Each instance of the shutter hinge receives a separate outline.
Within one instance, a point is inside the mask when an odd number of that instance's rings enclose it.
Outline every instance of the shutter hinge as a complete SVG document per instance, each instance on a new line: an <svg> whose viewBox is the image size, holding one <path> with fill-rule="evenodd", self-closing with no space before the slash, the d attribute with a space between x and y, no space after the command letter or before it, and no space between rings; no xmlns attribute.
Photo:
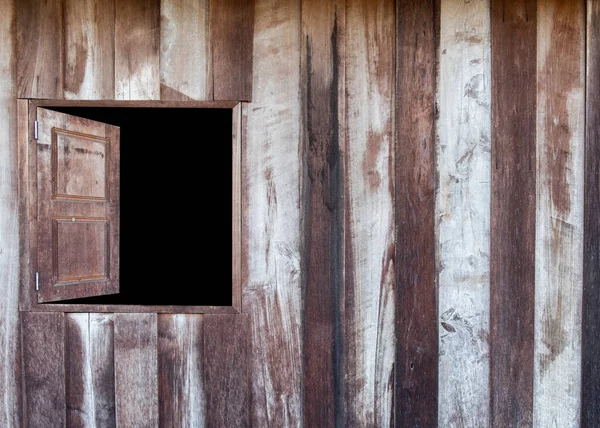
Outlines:
<svg viewBox="0 0 600 428"><path fill-rule="evenodd" d="M38 140L38 122L36 119L34 122L34 136L35 140Z"/></svg>
<svg viewBox="0 0 600 428"><path fill-rule="evenodd" d="M36 290L37 291L39 291L39 274L37 271L35 274Z"/></svg>

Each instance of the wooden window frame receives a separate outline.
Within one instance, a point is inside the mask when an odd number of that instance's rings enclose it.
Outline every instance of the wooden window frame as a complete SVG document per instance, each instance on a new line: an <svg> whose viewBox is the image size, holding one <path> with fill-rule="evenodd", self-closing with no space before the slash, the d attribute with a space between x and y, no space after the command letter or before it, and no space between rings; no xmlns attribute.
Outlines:
<svg viewBox="0 0 600 428"><path fill-rule="evenodd" d="M19 177L18 188L19 197L20 253L20 293L19 306L21 311L72 312L113 312L233 314L242 313L241 273L241 200L242 102L231 101L82 101L28 99L17 99L17 120ZM33 124L36 119L38 107L117 107L227 109L232 110L232 165L233 169L232 182L232 304L228 306L212 306L194 305L186 306L164 305L86 304L57 303L38 303L35 287L35 274L37 270L37 259L35 255L37 250L37 221L35 217L37 198L35 187L37 181L35 164L36 154L36 144L33 133Z"/></svg>

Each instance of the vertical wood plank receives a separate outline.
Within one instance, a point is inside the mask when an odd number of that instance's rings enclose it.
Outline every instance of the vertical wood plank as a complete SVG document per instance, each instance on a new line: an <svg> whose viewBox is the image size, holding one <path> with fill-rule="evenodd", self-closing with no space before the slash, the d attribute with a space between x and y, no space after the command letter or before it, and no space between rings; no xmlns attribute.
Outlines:
<svg viewBox="0 0 600 428"><path fill-rule="evenodd" d="M396 255L396 335L397 345L395 371L395 424L401 426L437 426L438 348L436 272L435 259L434 224L435 197L434 192L434 115L436 58L435 39L437 13L432 2L422 2L411 0L396 1L396 51L395 194L396 230L397 234Z"/></svg>
<svg viewBox="0 0 600 428"><path fill-rule="evenodd" d="M161 13L160 30L160 66L161 100L212 100L212 63L210 54L209 23L209 0L163 0L160 4Z"/></svg>
<svg viewBox="0 0 600 428"><path fill-rule="evenodd" d="M344 151L345 155L345 280L344 339L344 391L345 399L344 426L392 426L394 410L394 369L396 344L395 331L395 316L394 157L393 128L395 71L394 67L395 49L394 32L394 1L346 0L345 122L346 134Z"/></svg>
<svg viewBox="0 0 600 428"><path fill-rule="evenodd" d="M537 139L535 291L535 340L533 426L579 426L581 391L581 324L583 249L583 212L585 93L585 1L554 0L538 2L537 17Z"/></svg>
<svg viewBox="0 0 600 428"><path fill-rule="evenodd" d="M210 35L212 60L214 100L242 100L249 101L252 97L252 69L253 47L251 42L253 35L254 11L254 0L210 0Z"/></svg>
<svg viewBox="0 0 600 428"><path fill-rule="evenodd" d="M113 345L114 341L114 326L111 314L66 313L66 354L65 358L66 376L66 401L67 413L66 418L68 427L116 427L115 406L114 371Z"/></svg>
<svg viewBox="0 0 600 428"><path fill-rule="evenodd" d="M235 315L205 315L204 322L204 339L203 354L206 402L206 419L208 427L249 427L249 413L248 356L248 338L249 316L245 314L237 314Z"/></svg>
<svg viewBox="0 0 600 428"><path fill-rule="evenodd" d="M244 274L243 309L250 317L250 344L249 369L251 376L251 426L302 426L302 322L302 299L300 261L300 137L300 3L295 0L257 0L254 30L254 61L253 102L246 105L247 132L243 154L244 210L243 226L244 248L243 270Z"/></svg>
<svg viewBox="0 0 600 428"><path fill-rule="evenodd" d="M232 305L238 312L242 312L242 243L242 147L242 136L243 130L242 103L240 103L232 109Z"/></svg>
<svg viewBox="0 0 600 428"><path fill-rule="evenodd" d="M65 326L63 313L23 312L22 317L23 384L24 388L24 427L66 427L65 381L65 368L64 364L65 350Z"/></svg>
<svg viewBox="0 0 600 428"><path fill-rule="evenodd" d="M587 4L586 73L586 106L585 161L584 220L582 320L581 415L581 426L586 428L600 426L600 403L598 399L600 394L600 335L600 215L600 165L598 161L600 157L600 0L588 0Z"/></svg>
<svg viewBox="0 0 600 428"><path fill-rule="evenodd" d="M532 424L533 397L534 322L536 178L535 149L536 127L536 2L532 0L492 0L492 150L493 154L490 241L490 282L491 426L528 426Z"/></svg>
<svg viewBox="0 0 600 428"><path fill-rule="evenodd" d="M160 100L160 69L159 62L160 34L160 0L139 1L135 0L115 0L115 100Z"/></svg>
<svg viewBox="0 0 600 428"><path fill-rule="evenodd" d="M15 2L17 9L17 78L18 96L22 98L44 98L61 99L63 94L63 0L50 0L46 1L32 0L20 0Z"/></svg>
<svg viewBox="0 0 600 428"><path fill-rule="evenodd" d="M20 426L21 402L20 356L19 351L20 346L19 311L19 274L20 270L19 247L20 243L19 212L19 202L17 189L18 175L17 116L16 85L16 29L15 2L11 0L0 0L0 64L0 139L0 291L0 360L3 364L0 368L0 426L11 428ZM19 109L26 111L26 106L19 102Z"/></svg>
<svg viewBox="0 0 600 428"><path fill-rule="evenodd" d="M114 315L114 345L116 414L118 427L158 427L158 391L157 368L157 314L124 313Z"/></svg>
<svg viewBox="0 0 600 428"><path fill-rule="evenodd" d="M489 422L489 296L489 263L491 146L490 31L489 1L467 2L460 0L442 0L440 6L440 31L438 87L437 91L439 114L437 122L436 163L438 178L436 197L436 259L439 296L438 300L439 332L439 425L446 427L488 426Z"/></svg>
<svg viewBox="0 0 600 428"><path fill-rule="evenodd" d="M114 0L64 0L64 98L89 100L104 99L113 99L115 94L114 67L115 55L115 5Z"/></svg>
<svg viewBox="0 0 600 428"><path fill-rule="evenodd" d="M158 380L159 402L159 427L187 427L194 428L206 426L206 402L202 369L203 365L203 316L198 314L158 314Z"/></svg>
<svg viewBox="0 0 600 428"><path fill-rule="evenodd" d="M340 111L338 98L340 77L343 81L343 70L338 39L343 23L343 2L332 1L304 0L302 4L302 62L303 152L306 163L302 185L302 196L304 204L301 208L303 234L302 269L304 273L304 333L303 337L304 357L304 423L308 426L336 426L336 414L341 416L343 401L342 380L339 300L343 280L342 241L342 228L343 214L342 183L343 177L339 135Z"/></svg>

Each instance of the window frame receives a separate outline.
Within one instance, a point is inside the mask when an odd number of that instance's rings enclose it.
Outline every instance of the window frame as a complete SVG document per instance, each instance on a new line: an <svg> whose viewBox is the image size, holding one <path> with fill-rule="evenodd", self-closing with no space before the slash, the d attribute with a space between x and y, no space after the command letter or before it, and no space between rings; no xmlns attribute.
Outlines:
<svg viewBox="0 0 600 428"><path fill-rule="evenodd" d="M233 314L242 312L241 273L242 248L241 244L242 218L241 212L242 198L241 180L242 164L242 102L230 101L83 101L28 99L17 99L17 130L19 174L18 181L19 208L20 267L19 311L72 312L103 312L168 313ZM37 118L37 107L123 107L166 108L192 108L231 109L232 115L232 304L228 306L191 305L187 306L163 305L95 304L78 304L56 302L38 303L37 292L35 288L35 275L37 271L37 219L35 215L37 208L37 173L35 160L37 155L37 143L34 137L34 123Z"/></svg>

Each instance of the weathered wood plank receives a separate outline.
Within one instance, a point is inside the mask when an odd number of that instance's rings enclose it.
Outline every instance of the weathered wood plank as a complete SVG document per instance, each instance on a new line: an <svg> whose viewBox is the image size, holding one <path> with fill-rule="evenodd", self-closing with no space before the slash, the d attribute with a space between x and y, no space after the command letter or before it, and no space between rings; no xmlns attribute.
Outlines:
<svg viewBox="0 0 600 428"><path fill-rule="evenodd" d="M66 356L65 354L67 427L116 427L113 346L114 342L114 328L112 314L66 313Z"/></svg>
<svg viewBox="0 0 600 428"><path fill-rule="evenodd" d="M586 84L585 172L584 209L583 275L582 319L581 416L581 426L586 428L600 426L600 359L600 281L600 200L600 121L600 0L587 0L587 14L586 61L587 65Z"/></svg>
<svg viewBox="0 0 600 428"><path fill-rule="evenodd" d="M254 0L210 0L210 36L212 59L213 90L214 100L242 100L249 101L252 97L252 77L253 45L251 41L253 36L254 14Z"/></svg>
<svg viewBox="0 0 600 428"><path fill-rule="evenodd" d="M65 332L64 313L22 312L22 347L23 359L24 417L23 423L25 427L64 427L66 422L65 381L65 367L64 363L65 351Z"/></svg>
<svg viewBox="0 0 600 428"><path fill-rule="evenodd" d="M19 315L18 311L20 262L19 255L20 236L19 221L19 202L17 189L18 175L17 116L16 87L16 51L15 2L11 0L0 0L0 65L0 139L0 291L0 360L2 364L0 371L0 420L0 426L10 428L21 426L20 419L21 414L20 343ZM18 108L26 112L26 106L20 101Z"/></svg>
<svg viewBox="0 0 600 428"><path fill-rule="evenodd" d="M492 4L491 26L492 32L492 148L493 154L490 241L490 282L491 426L528 426L532 424L533 396L535 252L535 227L536 155L535 150L536 114L536 2L532 0L494 0Z"/></svg>
<svg viewBox="0 0 600 428"><path fill-rule="evenodd" d="M115 0L115 98L119 100L160 100L160 68L159 64L160 32L160 0L139 1L135 0Z"/></svg>
<svg viewBox="0 0 600 428"><path fill-rule="evenodd" d="M242 256L242 210L242 135L243 131L242 102L232 109L232 305L238 312L242 312Z"/></svg>
<svg viewBox="0 0 600 428"><path fill-rule="evenodd" d="M50 0L46 1L32 0L21 0L13 2L17 5L17 78L18 96L22 98L50 98L59 99L63 97L63 0Z"/></svg>
<svg viewBox="0 0 600 428"><path fill-rule="evenodd" d="M303 337L304 359L304 393L303 422L308 426L336 426L336 416L341 414L343 407L342 372L341 361L342 345L339 331L340 315L339 305L343 277L342 242L343 213L342 184L343 178L339 131L341 115L339 97L340 78L343 82L343 65L338 38L342 30L344 13L343 2L313 0L303 0L302 5L302 63L303 151L306 163L302 185L303 204L301 210L303 236L302 267L304 274L304 333Z"/></svg>
<svg viewBox="0 0 600 428"><path fill-rule="evenodd" d="M445 427L476 427L488 426L490 393L489 388L489 253L491 173L490 62L490 30L489 1L467 2L460 0L447 0L440 3L440 20L439 71L437 97L439 116L437 121L436 164L438 179L436 199L436 251L438 283L439 345L439 425Z"/></svg>
<svg viewBox="0 0 600 428"><path fill-rule="evenodd" d="M538 2L537 15L537 139L535 291L535 320L533 425L540 426L579 427L581 392L581 324L583 249L583 213L585 93L585 1L554 0Z"/></svg>
<svg viewBox="0 0 600 428"><path fill-rule="evenodd" d="M243 233L244 250L243 269L244 274L243 310L251 316L249 369L251 377L251 426L302 426L302 296L300 270L300 146L300 23L301 15L299 2L294 0L257 0L254 31L254 68L253 101L247 105L247 135L243 152L244 186Z"/></svg>
<svg viewBox="0 0 600 428"><path fill-rule="evenodd" d="M160 4L161 11L160 34L160 68L161 100L212 100L212 63L210 54L209 23L209 0L163 0Z"/></svg>
<svg viewBox="0 0 600 428"><path fill-rule="evenodd" d="M202 369L203 363L203 316L198 314L159 314L158 319L158 373L159 427L206 427L206 401Z"/></svg>
<svg viewBox="0 0 600 428"><path fill-rule="evenodd" d="M435 33L437 12L432 2L401 0L396 3L396 91L395 192L395 207L397 240L395 253L396 267L396 317L395 412L395 424L401 426L437 426L438 348L436 271L435 260L434 221L435 198L434 191L434 154L435 148L434 131L435 72L436 66Z"/></svg>
<svg viewBox="0 0 600 428"><path fill-rule="evenodd" d="M114 70L115 52L115 0L64 0L64 98L69 99L113 99L115 92Z"/></svg>
<svg viewBox="0 0 600 428"><path fill-rule="evenodd" d="M394 166L393 122L395 41L394 36L394 1L346 0L345 118L345 221L345 273L343 330L345 398L344 426L392 426L394 412L395 314Z"/></svg>
<svg viewBox="0 0 600 428"><path fill-rule="evenodd" d="M116 413L118 427L158 427L158 391L157 368L157 314L138 314L114 314L114 346Z"/></svg>
<svg viewBox="0 0 600 428"><path fill-rule="evenodd" d="M249 318L248 314L237 314L235 315L206 315L204 319L204 334L203 357L206 401L206 419L208 427L245 427L250 426L249 419L248 349L248 340Z"/></svg>

